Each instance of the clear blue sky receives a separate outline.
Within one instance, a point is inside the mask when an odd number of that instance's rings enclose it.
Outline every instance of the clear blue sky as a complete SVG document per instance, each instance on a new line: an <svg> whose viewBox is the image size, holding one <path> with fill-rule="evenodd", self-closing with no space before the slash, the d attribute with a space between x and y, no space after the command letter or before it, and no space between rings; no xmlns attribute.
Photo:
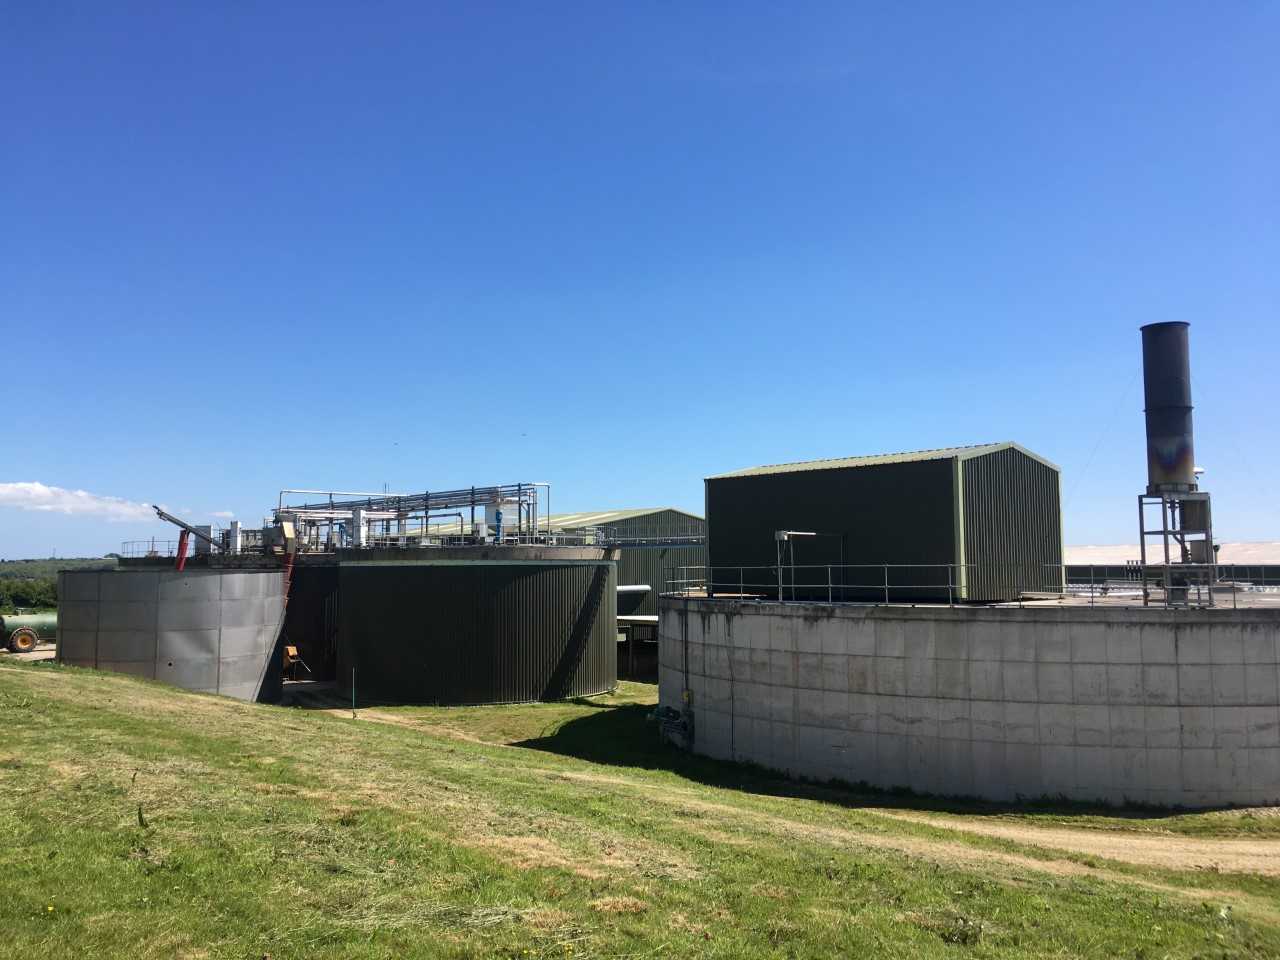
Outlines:
<svg viewBox="0 0 1280 960"><path fill-rule="evenodd" d="M524 480L553 481L556 509L671 504L700 511L704 475L761 463L1013 439L1062 465L1067 542L1134 542L1135 496L1145 485L1138 325L1171 319L1191 321L1198 453L1221 539L1280 539L1277 363L1280 350L1280 5L1249 1L1226 4L449 4L8 4L0 15L0 337L9 411L0 478L170 505L205 521L214 511L260 519L282 485L409 490ZM0 557L102 553L128 538L172 531L153 522L32 511L0 505Z"/></svg>

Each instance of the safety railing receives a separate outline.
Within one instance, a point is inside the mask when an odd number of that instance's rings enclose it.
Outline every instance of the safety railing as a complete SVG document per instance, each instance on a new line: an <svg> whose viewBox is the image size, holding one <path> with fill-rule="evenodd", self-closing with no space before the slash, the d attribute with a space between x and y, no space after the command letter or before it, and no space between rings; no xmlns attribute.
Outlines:
<svg viewBox="0 0 1280 960"><path fill-rule="evenodd" d="M678 533L670 533L646 532L644 528L634 529L611 526L597 526L578 528L566 528L567 532L595 537L596 542L617 545L700 545L705 543L705 534L694 531Z"/></svg>
<svg viewBox="0 0 1280 960"><path fill-rule="evenodd" d="M505 529L500 539L493 535L483 538L475 534L455 529L451 531L431 527L424 535L418 528L402 533L379 534L366 537L365 548L408 548L450 546L493 545L598 546L698 546L705 543L705 536L621 537L614 528L599 527L577 528L563 532L521 532Z"/></svg>
<svg viewBox="0 0 1280 960"><path fill-rule="evenodd" d="M491 546L607 546L611 544L592 535L575 534L543 533L504 534L500 539L493 536L485 538L469 534L410 534L375 535L365 539L365 549L411 549L486 545Z"/></svg>
<svg viewBox="0 0 1280 960"><path fill-rule="evenodd" d="M120 553L121 557L134 559L139 558L173 558L177 556L178 541L167 540L148 539L122 542ZM189 556L193 553L194 544L189 543L187 550Z"/></svg>
<svg viewBox="0 0 1280 960"><path fill-rule="evenodd" d="M664 591L667 595L764 601L845 604L1006 604L1055 600L1076 605L1147 606L1190 608L1217 606L1253 606L1269 600L1280 608L1280 595L1264 599L1258 594L1280 594L1280 578L1251 581L1224 580L1213 565L1151 565L1126 568L1119 577L1106 569L1054 564L880 564L685 566L666 568Z"/></svg>
<svg viewBox="0 0 1280 960"><path fill-rule="evenodd" d="M1280 565L1255 565L1250 568L1228 564L1142 564L1132 563L1119 568L1113 565L1063 565L1068 594L1101 602L1123 600L1138 595L1145 605L1158 605L1172 608L1187 607L1230 606L1234 608L1268 605L1280 609Z"/></svg>

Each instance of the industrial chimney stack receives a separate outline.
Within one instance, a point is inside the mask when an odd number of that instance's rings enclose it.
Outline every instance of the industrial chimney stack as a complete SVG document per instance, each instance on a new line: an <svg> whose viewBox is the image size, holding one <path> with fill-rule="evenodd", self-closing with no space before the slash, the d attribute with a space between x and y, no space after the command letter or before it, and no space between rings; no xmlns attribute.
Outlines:
<svg viewBox="0 0 1280 960"><path fill-rule="evenodd" d="M1190 377L1188 325L1185 321L1148 324L1141 328L1143 347L1144 384L1149 496L1163 492L1187 492L1196 490Z"/></svg>
<svg viewBox="0 0 1280 960"><path fill-rule="evenodd" d="M1186 322L1165 322L1142 326L1148 483L1146 493L1139 496L1141 562L1145 570L1148 564L1148 539L1159 536L1163 554L1150 558L1153 564L1163 564L1160 576L1168 602L1189 602L1192 587L1210 605L1214 560L1209 493L1200 491L1194 453L1188 326ZM1152 525L1151 508L1160 505L1159 525Z"/></svg>

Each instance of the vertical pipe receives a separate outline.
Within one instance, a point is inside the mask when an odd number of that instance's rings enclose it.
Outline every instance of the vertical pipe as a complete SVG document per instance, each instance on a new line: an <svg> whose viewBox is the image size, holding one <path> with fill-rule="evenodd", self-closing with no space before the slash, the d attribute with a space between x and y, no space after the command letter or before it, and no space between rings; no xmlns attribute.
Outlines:
<svg viewBox="0 0 1280 960"><path fill-rule="evenodd" d="M1169 540L1169 531L1172 529L1170 517L1170 502L1162 495L1161 500L1162 515L1161 519L1162 527L1162 539L1164 550L1164 559L1166 571L1170 563Z"/></svg>
<svg viewBox="0 0 1280 960"><path fill-rule="evenodd" d="M189 531L182 529L179 535L175 568L178 572L182 572L185 567L189 536Z"/></svg>
<svg viewBox="0 0 1280 960"><path fill-rule="evenodd" d="M1146 555L1146 544L1145 513L1143 496L1139 494L1138 502L1140 541L1140 553L1139 576L1141 585L1143 606L1149 606L1149 594L1147 577L1145 568L1147 564Z"/></svg>
<svg viewBox="0 0 1280 960"><path fill-rule="evenodd" d="M1140 494L1138 501L1139 522L1140 538L1140 565L1145 568L1146 562L1146 543L1145 514L1143 498Z"/></svg>

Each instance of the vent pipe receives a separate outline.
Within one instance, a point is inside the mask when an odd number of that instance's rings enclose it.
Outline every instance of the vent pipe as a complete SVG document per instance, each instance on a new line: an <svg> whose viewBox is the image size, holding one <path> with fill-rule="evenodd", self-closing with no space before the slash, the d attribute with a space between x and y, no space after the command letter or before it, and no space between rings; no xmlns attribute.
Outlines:
<svg viewBox="0 0 1280 960"><path fill-rule="evenodd" d="M1188 322L1163 322L1142 326L1145 408L1149 495L1196 491L1189 355Z"/></svg>

